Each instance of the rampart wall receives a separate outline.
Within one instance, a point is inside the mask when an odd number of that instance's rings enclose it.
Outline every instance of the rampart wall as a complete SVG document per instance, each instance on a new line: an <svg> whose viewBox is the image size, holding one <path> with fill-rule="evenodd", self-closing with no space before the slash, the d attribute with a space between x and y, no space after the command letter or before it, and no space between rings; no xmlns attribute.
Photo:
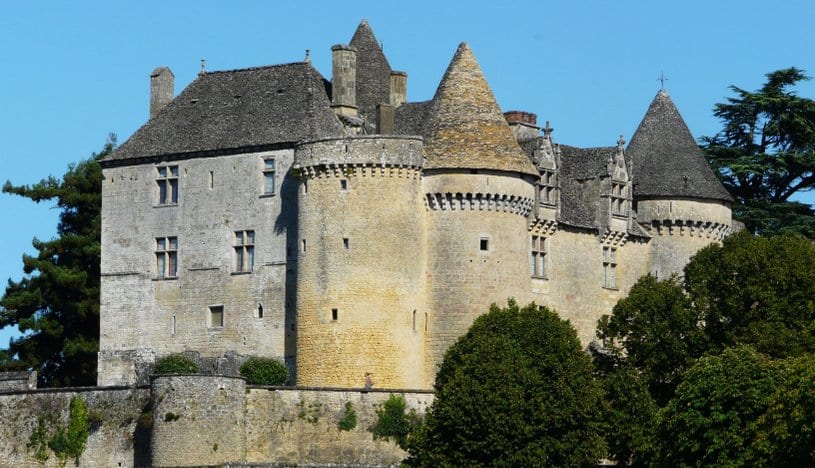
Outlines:
<svg viewBox="0 0 815 468"><path fill-rule="evenodd" d="M41 417L44 423L45 433L41 439L46 442L61 427L68 427L70 400L77 395L86 401L91 417L91 430L84 450L78 462L78 466L205 466L219 464L341 465L346 466L395 466L407 455L393 441L374 439L369 429L377 421L377 411L392 394L401 395L411 410L423 415L434 399L432 392L374 389L365 391L358 389L247 387L243 379L230 377L189 375L159 377L152 379L152 387L129 387L46 389L0 393L0 466L61 466L62 462L51 449L46 448L47 459L39 460L33 443ZM338 423L347 413L348 403L357 415L357 425L348 431L339 430Z"/></svg>

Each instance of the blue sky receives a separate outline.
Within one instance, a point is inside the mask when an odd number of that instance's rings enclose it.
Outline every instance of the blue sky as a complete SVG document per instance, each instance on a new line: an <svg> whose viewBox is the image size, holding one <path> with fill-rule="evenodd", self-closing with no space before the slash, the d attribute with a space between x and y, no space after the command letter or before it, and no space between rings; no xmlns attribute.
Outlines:
<svg viewBox="0 0 815 468"><path fill-rule="evenodd" d="M582 146L613 145L620 134L629 139L659 87L657 78L663 71L668 79L665 85L695 136L714 134L720 128L710 109L726 97L731 83L750 90L760 86L766 72L789 66L802 68L815 75L812 28L815 6L812 1L686 1L461 2L423 1L285 2L195 1L83 2L0 0L0 182L31 183L49 175L61 176L69 164L98 151L111 131L123 142L148 118L149 74L156 66L169 66L176 76L176 94L194 79L205 57L209 71L300 61L308 48L316 68L330 78L330 45L348 42L361 19L367 18L394 69L408 72L408 98L413 101L430 99L459 42L469 41L503 110L534 111L541 122L551 120L556 142ZM17 197L0 194L0 280L22 277L21 254L32 253L31 238L49 239L54 235L58 210ZM815 98L815 82L799 87L799 94ZM12 330L0 331L0 347L5 347Z"/></svg>

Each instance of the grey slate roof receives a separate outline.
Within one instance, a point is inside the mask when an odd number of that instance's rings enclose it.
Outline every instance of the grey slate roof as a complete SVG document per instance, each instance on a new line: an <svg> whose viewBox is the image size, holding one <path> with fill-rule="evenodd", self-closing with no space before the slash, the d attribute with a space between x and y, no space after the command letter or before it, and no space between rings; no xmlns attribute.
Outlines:
<svg viewBox="0 0 815 468"><path fill-rule="evenodd" d="M651 197L710 199L728 202L732 202L732 198L719 181L706 161L688 128L668 94L662 90L657 93L629 144L626 154L627 159L633 163L634 198Z"/></svg>
<svg viewBox="0 0 815 468"><path fill-rule="evenodd" d="M376 119L376 104L389 103L390 97L390 78L391 68L374 35L366 20L362 20L351 40L350 45L357 49L356 72L356 101L358 110L370 125L375 125Z"/></svg>
<svg viewBox="0 0 815 468"><path fill-rule="evenodd" d="M599 187L595 184L587 188L585 181L608 175L608 159L613 157L617 150L615 146L587 148L579 148L566 145L560 145L561 152L559 177L560 183L560 211L561 217L560 222L577 227L590 228L597 228L597 206L599 202Z"/></svg>
<svg viewBox="0 0 815 468"><path fill-rule="evenodd" d="M160 112L137 131L123 144L104 160L108 162L163 155L223 150L296 142L305 139L343 135L343 129L330 107L326 81L307 61L290 64L205 73L197 78Z"/></svg>
<svg viewBox="0 0 815 468"><path fill-rule="evenodd" d="M395 133L401 135L414 135L425 136L427 131L427 117L433 101L431 100L412 103L404 103L395 110Z"/></svg>

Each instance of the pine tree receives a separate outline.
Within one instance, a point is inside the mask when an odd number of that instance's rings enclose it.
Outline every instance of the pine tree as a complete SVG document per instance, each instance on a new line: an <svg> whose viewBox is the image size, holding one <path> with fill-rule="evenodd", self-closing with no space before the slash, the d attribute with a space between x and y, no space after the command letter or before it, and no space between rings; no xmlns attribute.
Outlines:
<svg viewBox="0 0 815 468"><path fill-rule="evenodd" d="M0 328L15 324L24 335L12 340L8 349L0 353L0 370L37 369L39 386L62 386L95 385L99 330L101 201L102 172L98 161L115 148L115 136L111 135L101 152L75 165L71 165L61 180L50 176L33 185L14 186L8 180L3 187L3 192L26 197L37 203L54 201L61 210L56 237L48 241L33 240L33 245L39 253L35 256L23 255L23 268L25 275L20 281L9 280L4 294L0 300Z"/></svg>

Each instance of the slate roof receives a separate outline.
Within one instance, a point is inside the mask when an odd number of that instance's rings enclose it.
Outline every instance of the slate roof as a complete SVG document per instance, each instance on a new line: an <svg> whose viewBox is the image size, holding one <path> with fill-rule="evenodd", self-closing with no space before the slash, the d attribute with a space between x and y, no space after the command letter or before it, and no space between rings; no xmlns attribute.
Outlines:
<svg viewBox="0 0 815 468"><path fill-rule="evenodd" d="M466 43L462 43L455 54L435 94L428 116L428 129L424 149L426 158L425 169L449 168L490 169L538 175L537 171L529 158L518 145L470 48Z"/></svg>
<svg viewBox="0 0 815 468"><path fill-rule="evenodd" d="M588 188L584 185L583 181L608 175L608 160L615 155L617 150L616 146L585 148L581 148L564 145L560 145L561 150L559 175L560 187L560 222L578 227L589 228L597 228L597 206L599 202L599 187Z"/></svg>
<svg viewBox="0 0 815 468"><path fill-rule="evenodd" d="M414 135L425 136L427 131L427 116L432 104L431 100L412 103L405 103L396 108L395 113L395 133L401 135Z"/></svg>
<svg viewBox="0 0 815 468"><path fill-rule="evenodd" d="M225 71L209 72L201 75L154 117L138 130L114 152L104 159L108 162L163 155L243 148L294 142L328 136L341 136L344 130L330 108L327 87L328 83L307 61L289 64Z"/></svg>
<svg viewBox="0 0 815 468"><path fill-rule="evenodd" d="M670 97L665 91L661 89L651 103L643 119L628 145L626 156L633 166L634 198L648 197L709 199L729 202L733 202L732 198L719 181L704 158L701 151Z"/></svg>
<svg viewBox="0 0 815 468"><path fill-rule="evenodd" d="M376 119L376 105L390 102L390 78L391 68L374 35L367 21L362 20L351 40L350 45L357 49L356 72L356 101L359 113L364 117L369 124L375 125Z"/></svg>

